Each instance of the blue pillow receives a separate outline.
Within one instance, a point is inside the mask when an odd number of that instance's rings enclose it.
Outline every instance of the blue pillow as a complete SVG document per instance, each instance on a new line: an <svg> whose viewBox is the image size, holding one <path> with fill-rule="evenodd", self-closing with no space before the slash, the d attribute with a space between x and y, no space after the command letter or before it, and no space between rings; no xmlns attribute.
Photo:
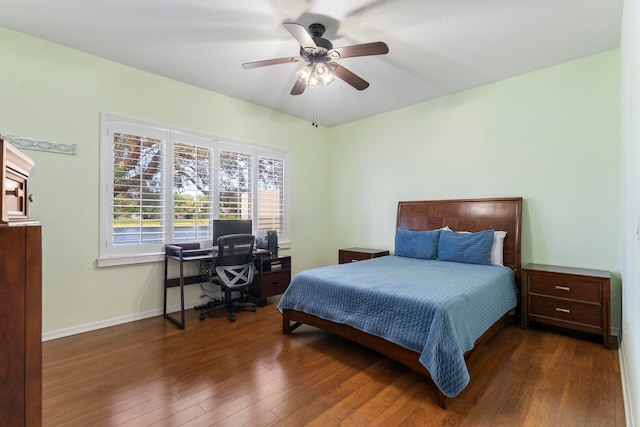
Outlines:
<svg viewBox="0 0 640 427"><path fill-rule="evenodd" d="M399 256L424 259L436 259L438 248L438 242L440 234L440 230L426 231L414 231L398 228L396 238L395 255Z"/></svg>
<svg viewBox="0 0 640 427"><path fill-rule="evenodd" d="M451 261L465 263L491 265L491 252L494 234L494 230L486 230L474 233L459 233L443 230L440 236L438 247L438 259L444 261Z"/></svg>

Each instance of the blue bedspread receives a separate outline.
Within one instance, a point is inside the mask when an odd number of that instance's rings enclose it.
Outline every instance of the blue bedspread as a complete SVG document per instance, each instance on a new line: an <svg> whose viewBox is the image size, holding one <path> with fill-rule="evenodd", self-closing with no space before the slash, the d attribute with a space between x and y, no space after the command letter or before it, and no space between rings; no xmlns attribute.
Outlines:
<svg viewBox="0 0 640 427"><path fill-rule="evenodd" d="M470 379L463 355L486 330L502 316L517 305L518 296L513 270L502 266L466 264L451 262L426 260L394 256L386 256L369 260L307 270L295 276L278 305L278 309L292 309L351 326L420 353L420 361L430 373L435 384L448 397L456 396L466 387Z"/></svg>

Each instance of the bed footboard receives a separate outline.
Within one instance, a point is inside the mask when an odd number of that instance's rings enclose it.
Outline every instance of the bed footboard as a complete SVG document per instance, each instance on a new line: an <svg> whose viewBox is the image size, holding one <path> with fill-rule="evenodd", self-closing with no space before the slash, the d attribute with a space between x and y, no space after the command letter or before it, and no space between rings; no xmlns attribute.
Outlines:
<svg viewBox="0 0 640 427"><path fill-rule="evenodd" d="M283 317L282 334L287 335L304 323L330 332L371 349L396 361L431 379L430 373L419 361L420 354L376 336L365 333L348 325L335 323L306 313L284 308L282 312ZM476 340L474 348L465 353L464 357L468 364L470 357L478 350L497 332L507 324L514 321L513 313L507 313L501 318L480 337ZM436 387L439 407L446 409L449 398Z"/></svg>

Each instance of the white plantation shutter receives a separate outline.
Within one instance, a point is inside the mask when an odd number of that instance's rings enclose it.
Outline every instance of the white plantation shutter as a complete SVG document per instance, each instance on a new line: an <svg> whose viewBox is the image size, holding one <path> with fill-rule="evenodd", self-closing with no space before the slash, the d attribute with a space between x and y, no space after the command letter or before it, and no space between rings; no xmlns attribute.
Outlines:
<svg viewBox="0 0 640 427"><path fill-rule="evenodd" d="M218 213L220 219L253 219L253 156L249 153L234 151L222 150L219 156L219 204Z"/></svg>
<svg viewBox="0 0 640 427"><path fill-rule="evenodd" d="M212 244L212 219L251 219L255 230L277 229L280 242L288 243L287 198L287 153L232 141L224 142L211 137L139 122L129 119L101 114L100 221L100 250L98 265L105 266L162 260L166 243L197 242L204 246Z"/></svg>
<svg viewBox="0 0 640 427"><path fill-rule="evenodd" d="M284 234L285 228L285 163L283 159L270 156L260 156L258 159L258 213L257 230L277 230L280 235Z"/></svg>
<svg viewBox="0 0 640 427"><path fill-rule="evenodd" d="M132 128L130 132L111 132L113 163L112 161L112 183L111 216L113 223L109 239L113 246L137 246L163 243L165 239L165 182L164 178L165 166L166 139L164 133Z"/></svg>
<svg viewBox="0 0 640 427"><path fill-rule="evenodd" d="M213 206L214 195L213 162L212 164L214 150L206 146L177 141L193 141L196 139L183 136L174 142L173 193L174 197L173 210L173 242L212 241L212 230L211 221L214 217Z"/></svg>

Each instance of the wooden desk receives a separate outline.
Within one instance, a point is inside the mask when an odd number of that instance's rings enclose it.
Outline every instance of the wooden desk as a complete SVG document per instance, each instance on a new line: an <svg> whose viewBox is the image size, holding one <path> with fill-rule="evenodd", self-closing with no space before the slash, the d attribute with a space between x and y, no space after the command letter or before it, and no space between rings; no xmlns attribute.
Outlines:
<svg viewBox="0 0 640 427"><path fill-rule="evenodd" d="M163 316L169 320L181 329L185 329L184 286L208 281L200 275L184 277L184 263L189 262L214 261L217 256L217 251L215 247L201 248L198 243L185 243L165 245L164 284ZM266 297L283 293L290 281L291 263L289 256L270 256L269 251L262 249L254 249L254 256L256 263L256 278L247 293L261 299L263 306ZM180 321L167 312L167 288L180 286ZM169 260L179 261L179 277L168 279L168 268ZM263 275L271 279L271 285L262 282ZM280 270L275 269L276 264L280 265Z"/></svg>

